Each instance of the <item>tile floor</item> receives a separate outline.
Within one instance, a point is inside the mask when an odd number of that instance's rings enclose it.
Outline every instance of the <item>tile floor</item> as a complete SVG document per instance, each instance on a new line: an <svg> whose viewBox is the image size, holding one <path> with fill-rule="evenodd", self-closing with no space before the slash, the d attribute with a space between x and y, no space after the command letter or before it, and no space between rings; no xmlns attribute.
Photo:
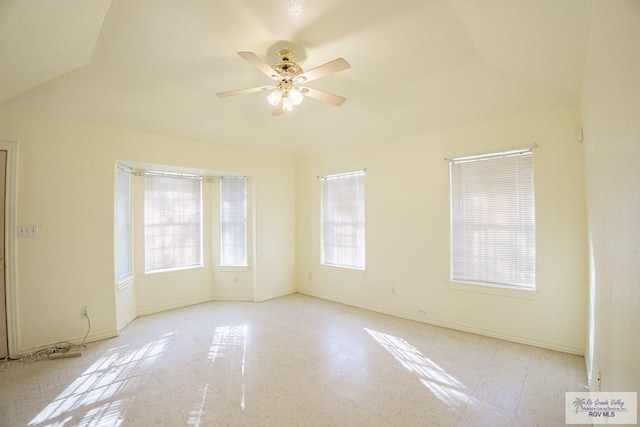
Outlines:
<svg viewBox="0 0 640 427"><path fill-rule="evenodd" d="M564 426L564 391L586 391L584 358L437 327L354 308L301 295L293 295L261 303L208 303L139 318L127 327L118 338L88 344L81 358L39 361L34 363L10 362L0 369L0 426L452 426Z"/></svg>

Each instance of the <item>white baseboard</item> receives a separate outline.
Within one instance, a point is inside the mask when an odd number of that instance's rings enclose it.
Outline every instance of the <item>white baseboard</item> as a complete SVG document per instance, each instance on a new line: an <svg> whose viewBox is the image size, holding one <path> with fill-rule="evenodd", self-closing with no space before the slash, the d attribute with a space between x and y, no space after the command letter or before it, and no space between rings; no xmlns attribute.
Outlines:
<svg viewBox="0 0 640 427"><path fill-rule="evenodd" d="M258 296L255 300L255 302L261 302L293 294L298 292L295 288L285 290L276 292L268 294L262 294Z"/></svg>
<svg viewBox="0 0 640 427"><path fill-rule="evenodd" d="M298 289L298 293L343 304L381 313L442 327L476 334L504 340L533 346L581 356L584 356L584 349L551 342L542 341L495 331L488 330L465 324L445 321L429 317L429 316L387 309L382 307L365 304L339 297L322 293L302 289Z"/></svg>
<svg viewBox="0 0 640 427"><path fill-rule="evenodd" d="M117 325L117 328L118 334L127 326L134 320L138 317L136 314L131 314L121 322Z"/></svg>
<svg viewBox="0 0 640 427"><path fill-rule="evenodd" d="M33 354L38 351L51 347L58 343L66 342L71 343L78 345L82 343L84 336L63 340L57 341L45 345L41 345L28 348L20 348L17 355L12 355L11 358L16 359ZM118 336L118 331L109 331L94 335L88 335L84 344L103 340L116 337Z"/></svg>
<svg viewBox="0 0 640 427"><path fill-rule="evenodd" d="M142 316L148 315L170 310L189 306L203 303L211 301L211 298L199 298L194 300L184 301L179 303L148 308L137 312L137 317Z"/></svg>
<svg viewBox="0 0 640 427"><path fill-rule="evenodd" d="M212 297L212 301L217 302L253 302L253 298L252 296L240 295L215 295Z"/></svg>

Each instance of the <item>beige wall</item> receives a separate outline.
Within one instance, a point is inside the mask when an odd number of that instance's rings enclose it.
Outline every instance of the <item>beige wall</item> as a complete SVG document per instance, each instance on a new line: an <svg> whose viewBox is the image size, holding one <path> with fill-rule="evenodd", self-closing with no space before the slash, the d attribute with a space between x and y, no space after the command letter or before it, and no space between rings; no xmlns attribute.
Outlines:
<svg viewBox="0 0 640 427"><path fill-rule="evenodd" d="M582 111L585 139L585 173L587 185L589 244L591 250L590 281L590 351L587 358L592 390L597 390L598 372L602 373L602 391L640 391L640 278L640 6L640 2L632 0L593 1L589 45L583 90Z"/></svg>
<svg viewBox="0 0 640 427"><path fill-rule="evenodd" d="M583 146L574 138L580 123L577 108L568 108L490 121L417 136L361 149L353 149L299 158L297 162L296 193L299 292L432 323L580 354L584 351L586 324L587 278L586 228L582 160ZM453 286L449 281L449 168L445 158L526 146L538 144L534 152L534 164L537 234L537 293L531 296L522 292L482 292L483 288L471 286ZM363 168L367 170L365 181L366 227L366 273L361 273L327 268L320 265L320 184L317 176Z"/></svg>
<svg viewBox="0 0 640 427"><path fill-rule="evenodd" d="M0 111L0 140L18 142L17 186L17 224L35 224L39 226L39 238L17 238L16 322L17 346L13 353L56 342L81 338L86 330L86 323L80 316L80 306L89 306L92 324L90 339L112 336L143 308L150 312L164 305L177 306L200 300L208 300L215 296L216 285L210 275L193 280L154 289L130 287L119 291L114 282L114 179L116 161L121 160L178 166L186 168L243 173L251 175L255 210L254 225L256 236L253 272L247 278L252 284L243 288L249 299L262 300L294 292L294 163L292 157L231 148L222 145L202 144L147 134L19 114ZM141 298L140 290L157 299Z"/></svg>

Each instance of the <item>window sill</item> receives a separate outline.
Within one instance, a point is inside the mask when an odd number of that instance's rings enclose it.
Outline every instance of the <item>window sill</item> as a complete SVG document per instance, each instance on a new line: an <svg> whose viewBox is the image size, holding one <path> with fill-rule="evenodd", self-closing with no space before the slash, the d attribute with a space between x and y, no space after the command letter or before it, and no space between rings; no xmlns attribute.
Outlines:
<svg viewBox="0 0 640 427"><path fill-rule="evenodd" d="M246 272L250 270L250 266L218 266L219 271L224 272Z"/></svg>
<svg viewBox="0 0 640 427"><path fill-rule="evenodd" d="M195 267L179 268L169 269L147 272L144 273L145 277L152 279L155 278L161 278L173 276L179 276L186 275L199 274L205 271L205 266L193 266Z"/></svg>
<svg viewBox="0 0 640 427"><path fill-rule="evenodd" d="M117 282L117 287L118 291L122 291L127 288L133 285L134 283L134 276L129 276L122 280Z"/></svg>
<svg viewBox="0 0 640 427"><path fill-rule="evenodd" d="M508 297L532 300L537 298L537 291L534 289L528 289L515 287L475 283L459 282L450 282L450 288L457 291L477 293Z"/></svg>
<svg viewBox="0 0 640 427"><path fill-rule="evenodd" d="M363 276L366 275L366 269L362 269L351 267L331 265L325 264L321 264L321 269L330 272L357 275Z"/></svg>

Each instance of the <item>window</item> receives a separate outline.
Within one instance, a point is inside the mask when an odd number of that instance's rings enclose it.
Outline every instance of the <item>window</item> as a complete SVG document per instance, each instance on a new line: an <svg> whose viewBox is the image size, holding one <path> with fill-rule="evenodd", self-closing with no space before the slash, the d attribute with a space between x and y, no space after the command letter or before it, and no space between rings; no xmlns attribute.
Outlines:
<svg viewBox="0 0 640 427"><path fill-rule="evenodd" d="M133 276L131 258L131 170L124 165L118 165L116 171L115 220L115 250L116 280L119 285Z"/></svg>
<svg viewBox="0 0 640 427"><path fill-rule="evenodd" d="M201 181L198 176L193 175L146 172L145 177L145 208L144 215L145 237L145 272L154 272L162 270L195 267L202 266L202 216L201 212L202 200Z"/></svg>
<svg viewBox="0 0 640 427"><path fill-rule="evenodd" d="M326 265L358 269L365 269L365 223L364 200L364 184L365 170L350 173L325 176L322 180L322 247L321 262Z"/></svg>
<svg viewBox="0 0 640 427"><path fill-rule="evenodd" d="M531 289L535 289L535 217L533 167L533 156L531 150L520 150L487 155L454 159L450 163L451 195L451 281L497 285Z"/></svg>
<svg viewBox="0 0 640 427"><path fill-rule="evenodd" d="M246 221L246 179L242 177L237 178L221 178L220 183L220 251L221 249L220 262L220 266L247 266Z"/></svg>

